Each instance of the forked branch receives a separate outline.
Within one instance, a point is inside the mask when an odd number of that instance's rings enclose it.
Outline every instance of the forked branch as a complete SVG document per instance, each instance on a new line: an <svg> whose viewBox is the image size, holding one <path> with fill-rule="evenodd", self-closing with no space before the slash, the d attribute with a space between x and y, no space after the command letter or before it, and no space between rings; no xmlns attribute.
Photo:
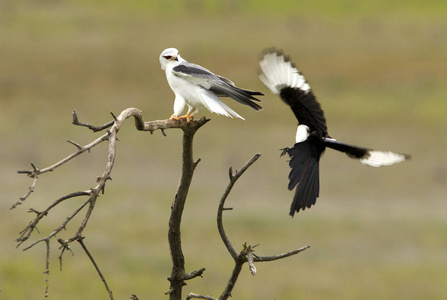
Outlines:
<svg viewBox="0 0 447 300"><path fill-rule="evenodd" d="M96 126L80 122L75 111L73 113L73 125L86 127L95 132L108 129L105 133L90 143L83 146L73 141L68 140L69 143L76 147L76 151L50 166L40 169L33 164L31 170L19 171L19 173L28 175L33 181L26 194L10 208L15 208L28 198L35 189L40 175L52 171L78 156L90 150L104 141L108 141L108 152L106 165L102 174L97 177L95 187L82 191L73 192L56 200L41 211L32 208L28 211L36 215L23 230L17 240L19 246L29 239L39 223L50 214L53 208L72 199L87 196L86 200L76 209L54 230L43 238L34 241L23 250L27 250L42 242L46 244L46 282L45 293L48 293L50 240L66 229L68 224L82 211L86 212L75 233L67 239L58 239L61 251L59 258L62 268L62 257L66 249L72 251L70 244L76 240L89 258L103 282L109 296L113 300L113 294L87 246L84 241L83 232L89 221L99 195L104 192L106 182L110 179L116 156L116 149L117 133L127 118L134 117L136 130L153 132L159 129L165 135L164 129L179 128L183 130L182 172L178 188L171 209L168 237L173 266L169 277L170 287L167 293L171 300L180 300L182 296L182 289L186 281L203 275L205 268L200 268L189 273L185 273L185 262L181 245L181 234L180 234L182 215L195 169L200 160L194 161L193 152L193 139L197 130L210 120L204 118L187 122L183 120L159 120L145 123L141 111L135 108L128 108L120 113L117 117L112 114L113 120L103 125ZM229 298L245 262L247 262L251 273L256 274L255 262L271 261L294 255L308 248L308 246L283 254L271 256L257 256L254 252L255 246L244 244L240 253L236 251L225 232L223 224L223 212L230 209L225 207L225 202L235 183L250 166L259 158L261 154L256 154L242 168L239 172L229 171L230 181L219 203L217 219L219 233L227 249L235 263L233 271L223 292L219 298L191 293L185 299L195 299L221 300ZM132 295L133 299L138 299L136 295Z"/></svg>
<svg viewBox="0 0 447 300"><path fill-rule="evenodd" d="M254 254L254 248L258 245L251 246L244 243L243 248L238 254L229 239L224 229L223 222L223 212L230 209L225 209L225 202L235 183L242 175L260 156L260 154L256 154L243 166L239 172L237 171L233 174L231 167L229 170L230 181L220 201L218 209L217 219L218 227L221 238L234 261L235 265L229 280L224 290L218 299L221 300L227 299L230 297L239 275L245 262L248 262L249 268L252 275L256 275L256 268L254 262L271 261L291 256L299 253L309 248L309 246L305 246L293 251L278 255L272 256L263 256L261 257Z"/></svg>
<svg viewBox="0 0 447 300"><path fill-rule="evenodd" d="M258 245L251 246L244 243L242 250L238 253L233 246L226 233L223 224L223 211L233 210L230 208L225 208L225 202L234 185L247 169L257 161L260 156L259 152L253 156L241 169L240 171L233 172L232 168L229 169L229 175L230 181L224 193L221 198L218 208L217 219L218 230L222 240L235 263L231 276L221 295L217 298L207 295L203 295L192 293L187 295L186 299L226 300L230 297L242 269L244 263L248 263L251 274L255 275L257 271L254 263L257 262L271 261L291 256L299 253L309 248L309 246L305 246L300 248L283 254L271 256L257 256L254 252L254 248L258 246Z"/></svg>
<svg viewBox="0 0 447 300"><path fill-rule="evenodd" d="M178 121L174 120L159 120L145 123L141 111L135 108L128 108L120 113L117 118L112 114L114 120L100 126L96 126L80 122L75 111L73 113L73 124L89 128L95 132L110 128L103 135L97 138L89 144L82 146L75 142L67 141L76 147L76 151L57 162L45 168L39 169L31 162L32 170L17 171L18 173L27 175L34 179L27 193L16 202L11 208L15 208L28 198L35 189L40 175L52 171L78 156L93 148L104 141L108 141L108 152L106 165L102 174L96 178L96 187L84 191L80 191L68 194L56 200L41 211L32 208L28 210L36 215L25 228L20 232L20 237L16 240L20 246L29 239L40 221L50 214L51 210L58 205L67 201L83 196L89 197L63 221L60 226L44 237L35 241L23 249L27 250L42 242L46 243L47 250L46 261L46 268L47 284L45 289L46 295L48 291L49 261L50 240L67 228L67 226L82 210L86 209L85 214L74 235L67 239L60 239L58 240L61 245L61 254L59 258L62 267L62 256L65 250L70 249L70 243L77 241L82 247L92 262L97 272L104 284L111 300L114 297L93 257L84 243L82 234L87 225L100 193L103 193L106 183L110 179L116 156L116 149L117 133L127 118L134 117L136 129L142 131L148 131L152 133L156 130L161 130L163 134L165 129L178 128L188 132L193 128L198 128L208 121L205 117L197 121L192 121L188 123L183 120ZM204 270L199 270L185 275L188 277L199 276Z"/></svg>

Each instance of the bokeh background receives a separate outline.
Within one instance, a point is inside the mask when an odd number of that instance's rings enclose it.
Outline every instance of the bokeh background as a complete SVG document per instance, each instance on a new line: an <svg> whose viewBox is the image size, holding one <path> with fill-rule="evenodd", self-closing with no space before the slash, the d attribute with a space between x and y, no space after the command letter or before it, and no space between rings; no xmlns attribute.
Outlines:
<svg viewBox="0 0 447 300"><path fill-rule="evenodd" d="M259 114L231 100L226 102L247 120L234 120L202 111L211 121L196 134L194 157L202 159L196 171L184 215L182 232L187 271L206 267L205 277L190 281L183 291L219 296L234 265L218 235L215 218L218 202L228 182L228 167L238 169L257 152L263 153L259 161L241 178L227 202L235 210L224 213L227 232L235 246L260 244L256 250L259 255L279 254L308 244L312 248L299 255L281 261L257 264L258 274L253 278L245 268L233 293L235 299L447 299L447 210L446 199L447 171L446 152L447 98L447 6L445 1L428 0L420 1L291 1L207 1L67 0L35 1L0 0L0 192L0 299L39 299L44 297L45 271L44 244L23 253L13 241L32 218L27 209L41 209L62 195L94 186L96 177L102 173L106 159L106 143L40 179L35 192L22 206L10 211L10 206L26 193L31 180L16 170L29 169L31 160L41 169L75 151L66 138L85 145L99 135L71 124L71 111L76 108L81 121L102 125L128 106L141 109L146 120L164 119L172 115L173 95L157 60L163 48L178 47L183 57L233 80L239 86L265 92ZM181 132L170 129L166 135L137 132L130 120L120 131L115 167L105 195L101 196L85 234L86 241L118 299L128 299L133 292L143 299L162 299L169 286L170 259L167 241L167 223L180 172ZM413 154L413 160L393 167L370 168L330 150L322 157L320 198L316 206L291 218L287 214L293 193L287 190L288 164L277 149L293 145L296 123L293 113L264 87L256 75L258 54L271 45L285 50L306 76L324 109L331 135L342 141L373 148ZM63 270L59 271L59 245L52 243L49 294L52 299L108 299L105 289L79 245L64 255ZM42 237L60 224L83 199L64 204L44 220L34 238ZM59 238L68 238L81 221L77 218Z"/></svg>

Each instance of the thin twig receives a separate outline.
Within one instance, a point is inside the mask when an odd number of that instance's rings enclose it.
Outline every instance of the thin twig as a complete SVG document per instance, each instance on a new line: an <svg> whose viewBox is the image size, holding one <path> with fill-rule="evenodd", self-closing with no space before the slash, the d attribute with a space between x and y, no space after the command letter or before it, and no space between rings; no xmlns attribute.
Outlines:
<svg viewBox="0 0 447 300"><path fill-rule="evenodd" d="M94 266L97 272L101 279L104 284L107 291L111 300L113 300L113 294L111 290L109 288L104 276L103 275L95 261L93 257L90 253L85 244L83 240L84 238L85 237L80 237L76 240L78 241L85 252Z"/></svg>
<svg viewBox="0 0 447 300"><path fill-rule="evenodd" d="M17 248L25 241L29 238L33 231L36 227L38 223L42 218L48 214L51 209L65 200L72 198L81 196L90 195L90 193L83 191L81 191L64 196L58 199L47 207L44 211L40 212L33 210L36 214L35 219L31 221L25 229L20 232L20 237L16 240L18 243ZM24 251L29 249L38 243L43 241L47 238L51 238L64 229L70 220L74 218L79 211L88 203L88 199L70 216L55 230L45 238L38 240L29 246L23 249Z"/></svg>
<svg viewBox="0 0 447 300"><path fill-rule="evenodd" d="M226 200L234 185L239 178L261 155L260 153L257 153L243 166L239 172L236 172L233 176L232 168L229 169L230 182L221 198L218 209L217 220L218 229L221 237L227 249L233 258L233 259L237 259L238 255L225 232L223 224L223 210L231 210L224 207Z"/></svg>
<svg viewBox="0 0 447 300"><path fill-rule="evenodd" d="M20 197L18 201L11 206L10 209L13 209L22 204L22 202L26 200L31 194L33 192L34 192L38 179L37 171L38 171L32 163L30 164L34 167L34 171L18 171L19 174L24 174L22 173L28 174L29 177L33 178L33 181L31 185L28 189L28 191L24 196Z"/></svg>
<svg viewBox="0 0 447 300"><path fill-rule="evenodd" d="M73 110L72 115L72 124L74 125L86 127L93 131L94 132L101 131L112 126L114 123L114 121L111 121L103 125L97 126L85 123L79 121L78 118L76 111L77 110Z"/></svg>
<svg viewBox="0 0 447 300"><path fill-rule="evenodd" d="M65 250L69 250L72 254L73 257L74 255L74 254L70 247L69 242L67 240L59 239L58 238L58 242L62 245L58 248L61 249L62 249L60 256L58 258L60 262L60 271L62 271L62 263L63 265L62 259L63 255L65 251Z"/></svg>
<svg viewBox="0 0 447 300"><path fill-rule="evenodd" d="M50 240L49 238L45 240L46 244L46 269L44 273L45 274L46 274L45 294L45 297L48 297L49 281L49 276L50 272L49 268L50 252Z"/></svg>
<svg viewBox="0 0 447 300"><path fill-rule="evenodd" d="M308 245L295 250L285 253L279 255L267 256L255 256L254 259L255 262L263 262L272 261L288 257L292 256L301 252L311 247Z"/></svg>
<svg viewBox="0 0 447 300"><path fill-rule="evenodd" d="M183 277L184 277L184 280L189 280L200 276L201 278L203 274L206 269L204 268L200 268L202 269L199 269L189 273L185 273Z"/></svg>
<svg viewBox="0 0 447 300"><path fill-rule="evenodd" d="M186 300L195 298L196 299L214 300L218 300L217 299L211 296L195 294L193 293L189 293L186 298Z"/></svg>

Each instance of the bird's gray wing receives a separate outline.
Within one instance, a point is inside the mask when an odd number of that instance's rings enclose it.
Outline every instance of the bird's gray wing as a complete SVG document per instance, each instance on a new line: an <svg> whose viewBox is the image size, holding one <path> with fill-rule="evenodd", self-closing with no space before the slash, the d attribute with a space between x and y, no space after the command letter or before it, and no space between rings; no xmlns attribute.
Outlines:
<svg viewBox="0 0 447 300"><path fill-rule="evenodd" d="M213 73L205 68L201 66L184 61L172 69L173 74L186 80L195 85L201 86L203 88L209 90L213 85L218 84L225 84L225 82L221 80L218 76Z"/></svg>
<svg viewBox="0 0 447 300"><path fill-rule="evenodd" d="M226 78L215 74L203 67L198 65L187 62L183 62L172 69L173 73L177 76L181 77L188 81L205 89L209 90L218 96L223 97L223 96L230 97L242 104L247 105L256 110L260 110L263 108L252 101L261 101L252 95L263 95L262 93L239 88L235 86L233 82Z"/></svg>

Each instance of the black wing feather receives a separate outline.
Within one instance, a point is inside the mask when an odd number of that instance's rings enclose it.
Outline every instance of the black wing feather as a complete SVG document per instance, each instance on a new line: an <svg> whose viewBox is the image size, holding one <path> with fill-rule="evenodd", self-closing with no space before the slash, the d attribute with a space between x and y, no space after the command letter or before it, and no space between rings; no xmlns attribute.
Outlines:
<svg viewBox="0 0 447 300"><path fill-rule="evenodd" d="M326 121L323 110L322 110L320 105L317 101L312 91L305 92L297 88L286 87L281 89L280 94L281 99L290 106L293 112L300 123L308 126L311 132L316 131L320 137L327 137L328 135Z"/></svg>

